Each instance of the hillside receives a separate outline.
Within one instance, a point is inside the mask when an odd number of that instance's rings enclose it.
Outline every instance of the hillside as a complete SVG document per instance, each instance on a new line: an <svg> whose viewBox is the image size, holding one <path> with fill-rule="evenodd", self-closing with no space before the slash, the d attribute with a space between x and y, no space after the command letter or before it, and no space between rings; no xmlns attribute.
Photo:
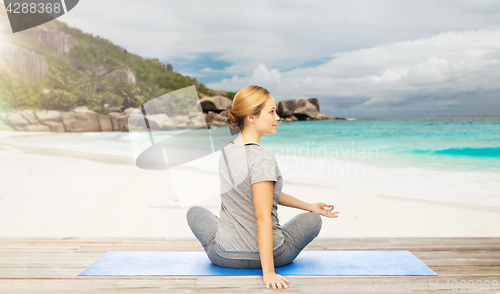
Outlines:
<svg viewBox="0 0 500 294"><path fill-rule="evenodd" d="M191 78L174 71L171 65L167 66L156 59L145 59L114 44L109 40L86 33L57 20L39 26L16 34L4 33L0 43L0 112L28 109L38 109L68 111L82 105L100 114L108 114L112 107L119 107L121 111L131 107L136 107L158 96L182 88L195 85L200 96L222 95L232 99L234 93L209 89L195 78ZM0 4L0 24L10 28L4 6Z"/></svg>

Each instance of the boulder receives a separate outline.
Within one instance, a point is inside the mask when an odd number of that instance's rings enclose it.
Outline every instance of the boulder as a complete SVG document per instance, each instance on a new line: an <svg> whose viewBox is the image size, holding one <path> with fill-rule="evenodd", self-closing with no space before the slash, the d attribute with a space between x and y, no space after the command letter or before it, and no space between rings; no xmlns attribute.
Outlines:
<svg viewBox="0 0 500 294"><path fill-rule="evenodd" d="M72 132L76 127L76 121L72 114L68 112L61 112L61 120L64 128L66 132Z"/></svg>
<svg viewBox="0 0 500 294"><path fill-rule="evenodd" d="M63 32L57 31L31 31L27 30L23 32L24 35L37 40L45 44L49 48L56 52L58 54L69 52L73 46L77 45L78 43L76 39L70 35Z"/></svg>
<svg viewBox="0 0 500 294"><path fill-rule="evenodd" d="M188 127L191 128L206 128L208 127L205 121L205 120L204 116L200 115L202 116L196 116L191 118L189 124L188 122Z"/></svg>
<svg viewBox="0 0 500 294"><path fill-rule="evenodd" d="M130 115L134 112L136 108L131 107L126 109L122 112L126 115Z"/></svg>
<svg viewBox="0 0 500 294"><path fill-rule="evenodd" d="M197 112L192 112L188 114L188 116L190 119L194 117L203 117L203 113Z"/></svg>
<svg viewBox="0 0 500 294"><path fill-rule="evenodd" d="M328 118L323 114L323 113L319 112L314 118L316 120L323 120Z"/></svg>
<svg viewBox="0 0 500 294"><path fill-rule="evenodd" d="M121 111L120 107L111 107L109 108L111 112L121 113Z"/></svg>
<svg viewBox="0 0 500 294"><path fill-rule="evenodd" d="M61 113L62 117L63 124L66 132L97 132L101 131L99 121L99 114L89 110L85 107L79 107L72 110L68 113Z"/></svg>
<svg viewBox="0 0 500 294"><path fill-rule="evenodd" d="M42 125L48 126L51 132L65 132L65 128L63 124L64 123L49 121L41 122Z"/></svg>
<svg viewBox="0 0 500 294"><path fill-rule="evenodd" d="M214 91L212 89L212 93L216 96L227 96L227 91L222 90Z"/></svg>
<svg viewBox="0 0 500 294"><path fill-rule="evenodd" d="M36 114L32 111L34 110L25 110L18 112L21 116L25 118L29 123L30 124L39 124L39 121L35 115Z"/></svg>
<svg viewBox="0 0 500 294"><path fill-rule="evenodd" d="M307 101L308 101L312 104L316 106L317 110L320 111L320 108L318 99L314 97L310 97L312 98L308 98Z"/></svg>
<svg viewBox="0 0 500 294"><path fill-rule="evenodd" d="M179 129L186 129L187 127L187 123L178 123L177 125L176 123L176 128Z"/></svg>
<svg viewBox="0 0 500 294"><path fill-rule="evenodd" d="M205 117L205 121L208 123L217 122L222 122L226 123L228 120L228 118L220 115L221 114L216 113L212 111L209 111Z"/></svg>
<svg viewBox="0 0 500 294"><path fill-rule="evenodd" d="M81 132L97 132L101 131L99 121L99 114L95 113L73 113L73 115L76 121L76 128L72 131Z"/></svg>
<svg viewBox="0 0 500 294"><path fill-rule="evenodd" d="M196 122L192 122L188 127L194 129L208 129L208 124L204 123L206 122L202 122L194 121Z"/></svg>
<svg viewBox="0 0 500 294"><path fill-rule="evenodd" d="M314 105L310 102L304 99L299 99L296 105L296 107L294 111L293 110L293 115L300 119L314 118L318 113L318 110L315 105Z"/></svg>
<svg viewBox="0 0 500 294"><path fill-rule="evenodd" d="M40 122L45 122L49 121L56 122L61 122L61 116L59 112L51 110L52 111L44 110L35 110L33 111L37 118Z"/></svg>
<svg viewBox="0 0 500 294"><path fill-rule="evenodd" d="M22 131L31 132L50 132L50 130L49 126L38 124L34 125L28 125L22 128Z"/></svg>
<svg viewBox="0 0 500 294"><path fill-rule="evenodd" d="M0 131L14 131L14 129L9 126L5 124L1 121L0 122Z"/></svg>
<svg viewBox="0 0 500 294"><path fill-rule="evenodd" d="M166 121L170 120L170 118L165 114L156 114L154 115L147 115L148 122L151 130L154 131L163 130L163 126Z"/></svg>
<svg viewBox="0 0 500 294"><path fill-rule="evenodd" d="M285 100L279 101L277 108L277 112L278 116L286 118L292 116L294 111L296 107L296 101L295 99L291 99L289 100Z"/></svg>
<svg viewBox="0 0 500 294"><path fill-rule="evenodd" d="M176 130L177 128L177 127L174 121L170 119L170 120L165 121L163 125L162 126L162 130L168 131L172 130Z"/></svg>
<svg viewBox="0 0 500 294"><path fill-rule="evenodd" d="M173 71L173 67L172 64L168 63L167 66L167 70L172 72Z"/></svg>
<svg viewBox="0 0 500 294"><path fill-rule="evenodd" d="M228 126L227 123L216 121L215 121L211 123L210 124L211 127L212 125L218 127L226 127Z"/></svg>
<svg viewBox="0 0 500 294"><path fill-rule="evenodd" d="M203 116L198 116L190 118L190 120L193 124L193 122L205 123L205 117Z"/></svg>
<svg viewBox="0 0 500 294"><path fill-rule="evenodd" d="M211 116L207 113L204 113L204 118L206 122L206 123L210 123L211 122L210 117Z"/></svg>
<svg viewBox="0 0 500 294"><path fill-rule="evenodd" d="M125 114L118 117L117 118L119 129L119 131L128 131L129 129L129 119L130 115ZM135 119L142 118L140 119L144 120L142 116L134 115Z"/></svg>
<svg viewBox="0 0 500 294"><path fill-rule="evenodd" d="M98 65L100 66L93 67L93 71L99 76L104 76L110 72L110 70L109 70L102 65ZM90 73L90 71L87 72Z"/></svg>
<svg viewBox="0 0 500 294"><path fill-rule="evenodd" d="M113 125L111 119L111 117L107 115L98 114L98 119L100 127L100 130L103 132L112 132L113 130Z"/></svg>
<svg viewBox="0 0 500 294"><path fill-rule="evenodd" d="M69 52L72 47L78 43L76 39L70 35L64 32L60 31L58 26L53 22L51 21L23 31L20 33L30 38L35 39L43 43L45 46L59 54Z"/></svg>
<svg viewBox="0 0 500 294"><path fill-rule="evenodd" d="M172 118L173 122L177 124L178 125L183 123L187 123L186 124L190 121L189 116L185 115L179 115Z"/></svg>
<svg viewBox="0 0 500 294"><path fill-rule="evenodd" d="M9 114L7 117L6 121L7 125L8 125L17 130L16 128L22 128L30 124L23 116L17 113L13 113L15 114Z"/></svg>
<svg viewBox="0 0 500 294"><path fill-rule="evenodd" d="M118 117L122 116L122 114L120 113L114 112L110 112L112 113L109 113L110 118L112 123L113 131L118 131L120 130L118 122Z"/></svg>
<svg viewBox="0 0 500 294"><path fill-rule="evenodd" d="M330 115L329 116L328 114L327 119L334 119L334 116Z"/></svg>
<svg viewBox="0 0 500 294"><path fill-rule="evenodd" d="M226 97L220 96L215 96L213 97L204 97L198 100L196 106L199 110L199 103L201 106L201 110L202 108L203 112L207 112L211 111L220 112L225 110L229 110L232 106L232 101Z"/></svg>
<svg viewBox="0 0 500 294"><path fill-rule="evenodd" d="M29 83L34 83L43 80L48 69L48 65L43 57L31 51L9 43L2 42L0 48L0 64L5 64L10 70L13 73L21 76L24 82Z"/></svg>
<svg viewBox="0 0 500 294"><path fill-rule="evenodd" d="M135 84L136 82L135 76L134 76L133 72L128 69L126 70L114 70L106 75L105 77L108 82L113 84L116 83L120 83L124 82L130 84Z"/></svg>

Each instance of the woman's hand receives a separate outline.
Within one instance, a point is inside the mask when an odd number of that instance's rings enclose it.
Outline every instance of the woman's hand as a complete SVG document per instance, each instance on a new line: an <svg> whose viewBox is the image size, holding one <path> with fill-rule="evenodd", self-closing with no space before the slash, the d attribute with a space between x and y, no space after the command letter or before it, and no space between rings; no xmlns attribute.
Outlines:
<svg viewBox="0 0 500 294"><path fill-rule="evenodd" d="M271 285L274 290L277 286L280 289L284 288L288 288L287 284L290 284L290 281L289 281L284 277L274 272L269 272L271 273L267 273L263 274L263 279L264 285L269 289Z"/></svg>
<svg viewBox="0 0 500 294"><path fill-rule="evenodd" d="M316 203L311 204L311 211L327 217L334 218L338 217L338 215L336 215L340 212L333 212L334 206L332 205L320 202Z"/></svg>

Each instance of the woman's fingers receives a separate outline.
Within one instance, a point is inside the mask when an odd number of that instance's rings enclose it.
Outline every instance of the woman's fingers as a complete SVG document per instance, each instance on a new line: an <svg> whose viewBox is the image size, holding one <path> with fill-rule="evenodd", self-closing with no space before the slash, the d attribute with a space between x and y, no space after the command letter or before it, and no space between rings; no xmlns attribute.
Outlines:
<svg viewBox="0 0 500 294"><path fill-rule="evenodd" d="M336 218L334 217L339 217L336 215L340 212L330 212L329 211L328 216L332 217Z"/></svg>

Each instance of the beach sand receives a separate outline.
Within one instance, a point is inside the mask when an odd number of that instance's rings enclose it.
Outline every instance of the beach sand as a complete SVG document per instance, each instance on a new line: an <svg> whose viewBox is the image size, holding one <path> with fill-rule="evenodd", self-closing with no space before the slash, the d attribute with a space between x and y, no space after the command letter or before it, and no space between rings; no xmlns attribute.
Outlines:
<svg viewBox="0 0 500 294"><path fill-rule="evenodd" d="M122 156L105 155L58 149L16 146L0 144L0 176L1 182L0 205L0 237L141 237L194 238L186 220L186 212L189 207L180 208L172 180L167 171L149 171L140 169L134 165L133 159ZM283 192L307 202L323 202L334 205L340 216L334 219L322 216L323 226L318 238L325 237L500 237L500 207L438 202L375 194L364 191L352 191L314 185L294 183L284 179ZM185 175L181 185L193 185L193 179L207 178L218 186L219 175L191 168L178 168L179 175ZM278 211L280 223L284 224L294 216L305 211L279 206ZM196 204L207 208L219 216L220 197L216 197ZM30 135L15 132L8 134L4 132L0 138L15 135ZM214 191L214 195L218 195L219 191Z"/></svg>

